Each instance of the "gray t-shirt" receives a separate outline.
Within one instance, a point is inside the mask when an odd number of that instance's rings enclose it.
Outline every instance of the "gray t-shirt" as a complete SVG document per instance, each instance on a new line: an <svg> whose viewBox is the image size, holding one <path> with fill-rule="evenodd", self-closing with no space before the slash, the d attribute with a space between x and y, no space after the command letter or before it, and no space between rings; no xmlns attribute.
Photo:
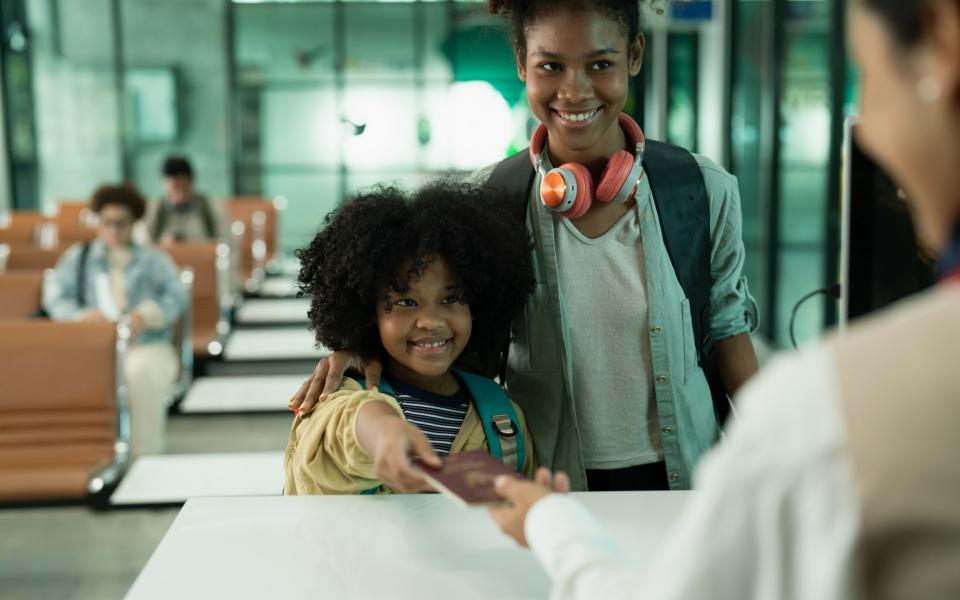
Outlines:
<svg viewBox="0 0 960 600"><path fill-rule="evenodd" d="M639 210L634 206L600 237L592 239L585 236L566 218L555 218L555 229L560 285L568 318L573 370L572 391L581 438L584 462L587 469L612 469L663 461L654 391L654 382L648 326L647 280Z"/></svg>

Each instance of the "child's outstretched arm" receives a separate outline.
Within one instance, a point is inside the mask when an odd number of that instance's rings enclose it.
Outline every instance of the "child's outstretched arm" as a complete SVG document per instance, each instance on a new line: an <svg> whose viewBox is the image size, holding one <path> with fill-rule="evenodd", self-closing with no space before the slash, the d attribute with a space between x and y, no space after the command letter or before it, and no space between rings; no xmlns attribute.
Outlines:
<svg viewBox="0 0 960 600"><path fill-rule="evenodd" d="M354 494L378 488L382 483L397 491L411 491L409 475L413 471L407 456L418 456L429 463L438 461L425 437L418 429L404 421L400 407L392 397L373 391L362 390L356 381L346 378L341 388L325 402L306 414L301 413L294 422L285 456L285 493L289 495L330 494ZM360 442L360 431L366 442Z"/></svg>
<svg viewBox="0 0 960 600"><path fill-rule="evenodd" d="M439 467L440 461L425 434L416 427L399 416L394 408L386 402L368 402L360 409L356 424L356 436L360 445L373 460L376 474L387 486L399 492L416 492L430 489L417 470L410 462L410 458L418 458L430 466Z"/></svg>

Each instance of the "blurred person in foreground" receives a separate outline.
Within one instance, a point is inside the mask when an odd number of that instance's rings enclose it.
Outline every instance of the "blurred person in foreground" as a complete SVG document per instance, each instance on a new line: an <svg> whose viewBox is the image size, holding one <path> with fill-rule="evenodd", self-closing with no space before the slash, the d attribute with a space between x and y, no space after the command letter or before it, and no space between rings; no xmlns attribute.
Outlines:
<svg viewBox="0 0 960 600"><path fill-rule="evenodd" d="M133 187L104 185L93 194L90 208L97 216L97 237L95 241L76 244L67 250L58 262L52 278L44 287L44 309L52 319L63 321L128 321L133 338L126 354L124 367L131 417L131 452L135 455L163 453L165 446L165 428L167 409L167 395L178 374L179 358L171 343L173 326L186 307L187 295L170 258L162 251L135 243L132 238L134 224L143 217L146 202Z"/></svg>
<svg viewBox="0 0 960 600"><path fill-rule="evenodd" d="M873 598L960 599L960 434L960 373L956 359L960 329L960 0L851 0L849 37L863 76L861 142L905 189L919 235L939 253L941 284L793 356L777 360L738 394L738 415L720 445L703 460L696 474L697 491L650 564L626 564L611 538L575 500L559 493L569 486L565 474L539 473L538 483L500 480L497 489L510 503L491 512L506 533L532 549L554 580L554 598L630 598L740 600Z"/></svg>
<svg viewBox="0 0 960 600"><path fill-rule="evenodd" d="M162 168L164 193L163 197L149 203L144 220L145 229L151 241L160 244L190 241L215 241L222 236L224 217L205 195L198 193L195 188L195 177L192 165L184 156L170 156L165 160Z"/></svg>

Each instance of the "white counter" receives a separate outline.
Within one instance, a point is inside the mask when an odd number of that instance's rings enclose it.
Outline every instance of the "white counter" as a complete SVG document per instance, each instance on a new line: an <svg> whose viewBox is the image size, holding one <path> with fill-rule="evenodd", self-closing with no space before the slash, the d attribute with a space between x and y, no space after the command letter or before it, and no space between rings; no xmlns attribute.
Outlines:
<svg viewBox="0 0 960 600"><path fill-rule="evenodd" d="M438 599L547 598L550 581L531 554L503 535L484 509L462 509L440 495L201 498L188 500L127 596L133 600L182 598L279 599ZM690 494L686 492L623 492L575 494L616 535L628 557L639 564L651 557Z"/></svg>

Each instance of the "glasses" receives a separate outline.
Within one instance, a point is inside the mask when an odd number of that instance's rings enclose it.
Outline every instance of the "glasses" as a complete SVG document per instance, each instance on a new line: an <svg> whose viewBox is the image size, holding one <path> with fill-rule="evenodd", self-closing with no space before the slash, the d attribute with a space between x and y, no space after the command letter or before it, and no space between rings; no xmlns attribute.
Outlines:
<svg viewBox="0 0 960 600"><path fill-rule="evenodd" d="M123 229L131 226L133 222L129 219L101 219L100 224L106 228Z"/></svg>

